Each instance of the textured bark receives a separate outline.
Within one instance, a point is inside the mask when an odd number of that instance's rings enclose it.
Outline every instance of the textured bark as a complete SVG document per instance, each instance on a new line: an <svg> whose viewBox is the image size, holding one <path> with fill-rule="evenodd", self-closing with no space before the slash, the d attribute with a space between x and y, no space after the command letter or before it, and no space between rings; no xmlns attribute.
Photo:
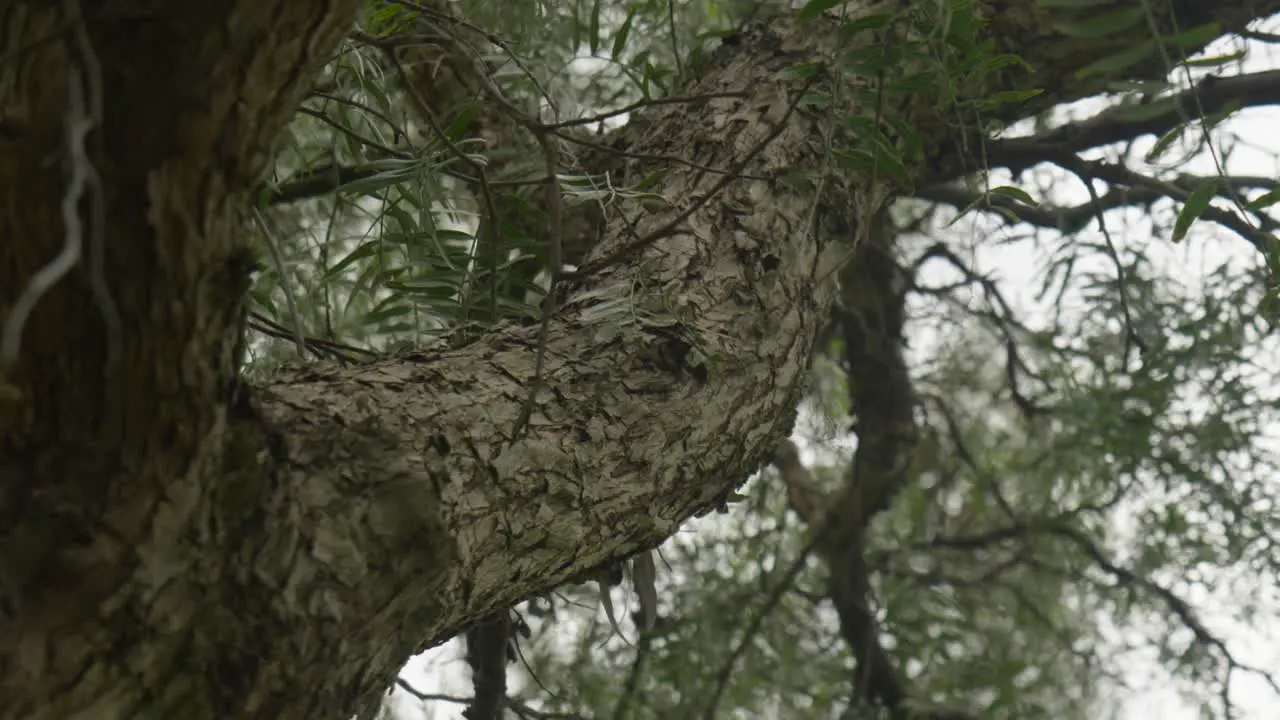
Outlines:
<svg viewBox="0 0 1280 720"><path fill-rule="evenodd" d="M7 371L0 423L0 718L345 717L375 701L408 654L447 639L497 609L666 539L689 516L714 507L767 457L792 425L813 339L835 295L831 260L844 255L831 230L857 234L861 217L829 208L815 214L814 191L771 180L796 168L818 168L832 115L789 111L807 81L780 72L799 61L821 58L837 46L830 23L759 25L712 55L688 94L737 93L695 106L655 108L626 141L633 149L723 168L739 164L745 176L696 210L690 203L718 188L720 176L673 163L656 189L666 204L621 204L595 256L603 257L660 228L668 236L576 286L551 324L541 393L523 437L513 435L534 375L538 328L509 323L486 335L350 369L321 366L288 369L245 399L234 382L237 321L250 260L241 228L251 189L260 181L276 136L356 13L355 0L164 2L82 2L107 110L93 159L104 188L105 221L86 242L105 249L104 278L121 321L118 334L104 331L90 262L41 300L24 336L20 363ZM63 242L63 133L68 73L80 64L58 4L0 1L0 314ZM1037 76L1010 76L1002 89L1037 86L1072 95L1071 73L1099 55L1077 40L1055 43L1030 2L993 2L993 40L1041 66ZM831 207L874 212L890 199L889 189L855 177L827 184ZM1187 19L1213 11L1234 22L1278 5L1188 2ZM899 111L922 127L943 127L945 107L926 98ZM647 161L626 170L641 174L663 166Z"/></svg>
<svg viewBox="0 0 1280 720"><path fill-rule="evenodd" d="M0 414L0 718L298 717L287 705L300 701L333 713L369 689L350 668L369 662L368 656L342 660L340 646L311 647L324 633L298 633L273 587L282 576L254 577L247 559L280 541L274 523L287 538L289 502L262 472L243 470L242 456L262 440L237 434L242 423L228 414L240 304L252 265L242 222L250 188L261 182L278 135L295 110L307 84L351 26L357 0L162 2L158 0L80 1L86 23L74 26L62 10L74 3L0 1L0 317L6 317L19 290L59 251L65 234L60 206L67 191L64 133L69 77L85 65L85 39L101 70L85 72L88 94L101 93L105 116L88 145L107 211L100 227L84 202L85 254L105 248L102 274L121 323L115 334L106 333L88 259L39 301L23 335L19 365L5 372L10 390ZM318 661L342 662L337 674ZM114 344L117 362L105 364Z"/></svg>

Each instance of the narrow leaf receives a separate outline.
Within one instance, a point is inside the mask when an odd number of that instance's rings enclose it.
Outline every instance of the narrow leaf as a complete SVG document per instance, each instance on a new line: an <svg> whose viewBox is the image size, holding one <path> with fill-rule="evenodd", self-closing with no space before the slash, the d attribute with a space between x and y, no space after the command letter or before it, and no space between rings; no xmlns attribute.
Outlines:
<svg viewBox="0 0 1280 720"><path fill-rule="evenodd" d="M1002 186L993 188L989 192L990 194L1008 197L1035 208L1038 204L1031 195L1022 189L1015 186Z"/></svg>
<svg viewBox="0 0 1280 720"><path fill-rule="evenodd" d="M1168 132L1158 140L1149 152L1145 156L1144 160L1149 163L1155 162L1172 147L1177 140L1181 138L1185 130L1185 126L1178 126Z"/></svg>
<svg viewBox="0 0 1280 720"><path fill-rule="evenodd" d="M1246 51L1241 51L1225 55L1194 59L1186 61L1184 65L1190 67L1217 67L1241 60L1245 57Z"/></svg>
<svg viewBox="0 0 1280 720"><path fill-rule="evenodd" d="M1219 190L1219 183L1216 179L1201 184L1189 195L1175 222L1172 238L1173 242L1179 242L1184 239L1191 226L1205 211L1209 206L1211 200Z"/></svg>
<svg viewBox="0 0 1280 720"><path fill-rule="evenodd" d="M600 45L600 30L601 0L594 0L589 21L588 42L590 51L593 56L598 52Z"/></svg>
<svg viewBox="0 0 1280 720"><path fill-rule="evenodd" d="M340 261L325 272L321 279L322 281L332 278L360 259L372 256L377 250L380 244L378 240L371 240L362 244L346 255Z"/></svg>
<svg viewBox="0 0 1280 720"><path fill-rule="evenodd" d="M1037 88L1032 89L1003 91L987 94L977 103L979 107L988 109L1000 107L1006 105L1022 103L1043 93L1043 89Z"/></svg>
<svg viewBox="0 0 1280 720"><path fill-rule="evenodd" d="M1144 18L1144 11L1140 6L1101 14L1090 18L1057 25L1056 29L1062 34L1073 37L1090 38L1103 38L1115 35L1139 23Z"/></svg>
<svg viewBox="0 0 1280 720"><path fill-rule="evenodd" d="M1086 66L1076 73L1077 77L1082 79L1100 75L1109 75L1129 68L1155 55L1157 50L1157 45L1153 42L1147 41L1124 51L1105 57Z"/></svg>
<svg viewBox="0 0 1280 720"><path fill-rule="evenodd" d="M1280 202L1280 187L1269 191L1246 205L1248 209L1257 211L1265 209Z"/></svg>
<svg viewBox="0 0 1280 720"><path fill-rule="evenodd" d="M632 6L624 22L618 31L614 38L611 50L611 58L617 61L625 49L633 24L638 8L637 6Z"/></svg>
<svg viewBox="0 0 1280 720"><path fill-rule="evenodd" d="M798 12L797 17L801 20L811 20L823 14L826 10L830 9L844 1L842 0L811 0Z"/></svg>
<svg viewBox="0 0 1280 720"><path fill-rule="evenodd" d="M880 13L865 16L846 22L840 26L839 32L843 39L849 39L866 31L886 28L892 21L895 15L888 13Z"/></svg>
<svg viewBox="0 0 1280 720"><path fill-rule="evenodd" d="M1221 36L1223 32L1221 24L1217 22L1210 22L1162 39L1164 43L1183 48L1192 48L1204 46Z"/></svg>

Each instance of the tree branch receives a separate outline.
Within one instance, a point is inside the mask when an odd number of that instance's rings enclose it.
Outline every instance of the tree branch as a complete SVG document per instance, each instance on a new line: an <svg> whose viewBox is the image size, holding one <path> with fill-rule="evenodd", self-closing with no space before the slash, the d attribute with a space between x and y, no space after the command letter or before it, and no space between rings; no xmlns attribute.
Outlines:
<svg viewBox="0 0 1280 720"><path fill-rule="evenodd" d="M1125 142L1147 134L1162 135L1192 119L1199 119L1201 114L1212 115L1230 107L1256 107L1280 104L1280 69L1251 74L1228 77L1206 76L1195 87L1173 95L1156 98L1148 104L1120 105L1082 122L1066 124L1048 132L1029 137L1009 139L986 143L986 156L990 166L1005 166L1016 172L1044 161L1045 156L1078 152L1101 146Z"/></svg>
<svg viewBox="0 0 1280 720"><path fill-rule="evenodd" d="M955 184L927 186L913 192L914 197L959 208L996 209L1006 221L1014 219L1042 228L1055 229L1067 234L1078 233L1098 218L1098 213L1129 206L1148 207L1162 199L1183 202L1194 189L1203 183L1220 182L1223 187L1217 196L1229 201L1234 193L1251 189L1270 190L1280 186L1276 180L1262 177L1234 177L1218 178L1190 175L1183 175L1166 182L1108 164L1112 187L1095 202L1085 202L1075 206L1064 207L1045 204L1030 206L1005 195L984 194ZM1229 213L1215 211L1204 214L1206 218L1217 222L1237 233L1245 227L1244 238L1254 244L1257 239L1256 231L1241 223L1239 218ZM1280 223L1259 212L1256 216L1262 231L1274 232L1280 228ZM1120 182L1125 177L1130 182Z"/></svg>

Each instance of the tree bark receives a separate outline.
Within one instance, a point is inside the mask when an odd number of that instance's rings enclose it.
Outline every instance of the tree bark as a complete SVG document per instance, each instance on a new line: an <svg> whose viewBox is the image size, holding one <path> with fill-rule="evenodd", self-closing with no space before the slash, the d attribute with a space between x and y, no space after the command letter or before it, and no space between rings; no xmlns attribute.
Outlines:
<svg viewBox="0 0 1280 720"><path fill-rule="evenodd" d="M793 423L813 340L837 291L833 270L849 248L826 232L831 212L851 231L892 197L892 188L867 176L831 179L817 207L814 188L776 181L794 169L822 166L822 142L840 114L867 114L868 108L795 109L800 93L829 85L783 71L849 48L826 19L800 27L785 19L756 25L712 55L685 95L716 95L700 105L655 107L627 140L633 151L741 172L734 183L690 165L645 161L627 170L638 175L661 168L660 205L620 204L592 258L627 258L576 283L549 327L541 391L529 409L540 328L519 323L359 367L295 366L261 388L240 388L235 375L241 305L253 259L242 231L245 211L281 130L312 78L356 18L356 0L162 2L155 0L82 2L83 25L57 4L0 0L0 315L10 323L19 292L75 232L64 216L68 169L65 125L74 77L105 107L88 148L94 174L82 212L85 261L40 299L22 334L20 359L0 379L0 718L344 717L373 705L408 655L443 641L499 608L663 541L688 517L715 507L768 456ZM1098 45L1054 36L1032 1L991 1L991 40L1040 67L1037 75L1006 74L997 90L1045 86L1048 96L1019 108L1022 114L1099 88L1070 78L1098 55ZM1280 1L1204 3L1176 2L1184 27L1212 15L1229 27L1280 8ZM945 126L945 104L924 97L896 112L922 128ZM648 233L657 239L640 250L626 250Z"/></svg>
<svg viewBox="0 0 1280 720"><path fill-rule="evenodd" d="M302 635L277 586L284 572L251 564L294 533L282 484L244 463L244 453L262 443L229 411L241 301L253 265L242 222L252 188L261 182L279 135L314 76L352 25L358 0L161 2L157 1L3 2L0 11L0 315L8 325L18 294L76 232L62 211L72 171L89 163L98 177L80 202L84 261L40 299L24 328L18 365L4 370L5 399L0 407L0 714L4 718L299 717L299 705L340 713L373 688L359 686L368 657L350 659L334 674L324 663L339 660L338 643L316 648L318 625ZM103 108L82 160L69 159L65 138L72 82L80 85L89 117L98 98Z"/></svg>

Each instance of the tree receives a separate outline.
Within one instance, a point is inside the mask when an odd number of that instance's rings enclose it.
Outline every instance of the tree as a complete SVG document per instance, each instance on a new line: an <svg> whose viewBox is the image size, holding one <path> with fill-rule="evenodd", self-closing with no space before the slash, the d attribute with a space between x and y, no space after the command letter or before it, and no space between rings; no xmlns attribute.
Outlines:
<svg viewBox="0 0 1280 720"><path fill-rule="evenodd" d="M1116 183L1125 169L1077 159L1075 150L1181 125L1179 111L1274 102L1274 83L1227 77L1157 103L1148 116L1109 116L1059 133L1048 156L1040 138L988 143L988 131L1128 82L1164 79L1171 49L1187 54L1280 10L1279 2L1171 2L1094 18L1029 2L810 5L800 12L772 10L717 40L684 38L675 76L644 78L645 87L671 89L621 128L590 140L546 114L530 113L475 48L503 42L475 29L480 7L304 0L288 3L30 2L0 2L6 32L0 89L0 287L5 287L0 462L3 481L4 717L318 717L373 711L408 655L502 616L515 602L606 570L663 542L688 518L727 505L744 479L773 457L807 392L814 346L835 331L845 350L859 442L852 475L824 515L802 511L803 480L793 472L787 483L831 570L828 590L858 664L854 685L867 702L902 712L915 700L867 621L867 524L902 498L921 439L916 393L900 350L904 318L890 203L915 188L954 193L945 183L992 164L1019 167L1050 157L1079 174ZM285 363L251 382L242 377L246 306L264 209L326 191L419 182L429 158L454 187L469 186L480 200L472 292L439 340L354 363ZM388 104L412 111L419 136L359 140L323 169L279 148L304 98L350 90L349 64L376 56ZM540 149L547 161L542 185L509 194L487 180L502 168L470 148L475 141ZM1197 189L1177 191L1196 217L1240 225ZM430 275L379 277L400 296L431 296ZM543 295L535 309L498 302L498 270L511 287ZM303 317L333 303L293 312L298 349L334 349L333 339L307 341ZM507 262L515 236L531 236L545 251ZM562 175L609 177L613 193L558 180ZM434 307L468 297L452 282ZM537 293L536 271L551 268L550 290ZM1006 190L986 202L1000 208L1020 198ZM285 296L286 264L270 261ZM288 182L266 182L272 168L292 174ZM387 213L401 233L415 221ZM1064 543L1093 547L1065 530Z"/></svg>

